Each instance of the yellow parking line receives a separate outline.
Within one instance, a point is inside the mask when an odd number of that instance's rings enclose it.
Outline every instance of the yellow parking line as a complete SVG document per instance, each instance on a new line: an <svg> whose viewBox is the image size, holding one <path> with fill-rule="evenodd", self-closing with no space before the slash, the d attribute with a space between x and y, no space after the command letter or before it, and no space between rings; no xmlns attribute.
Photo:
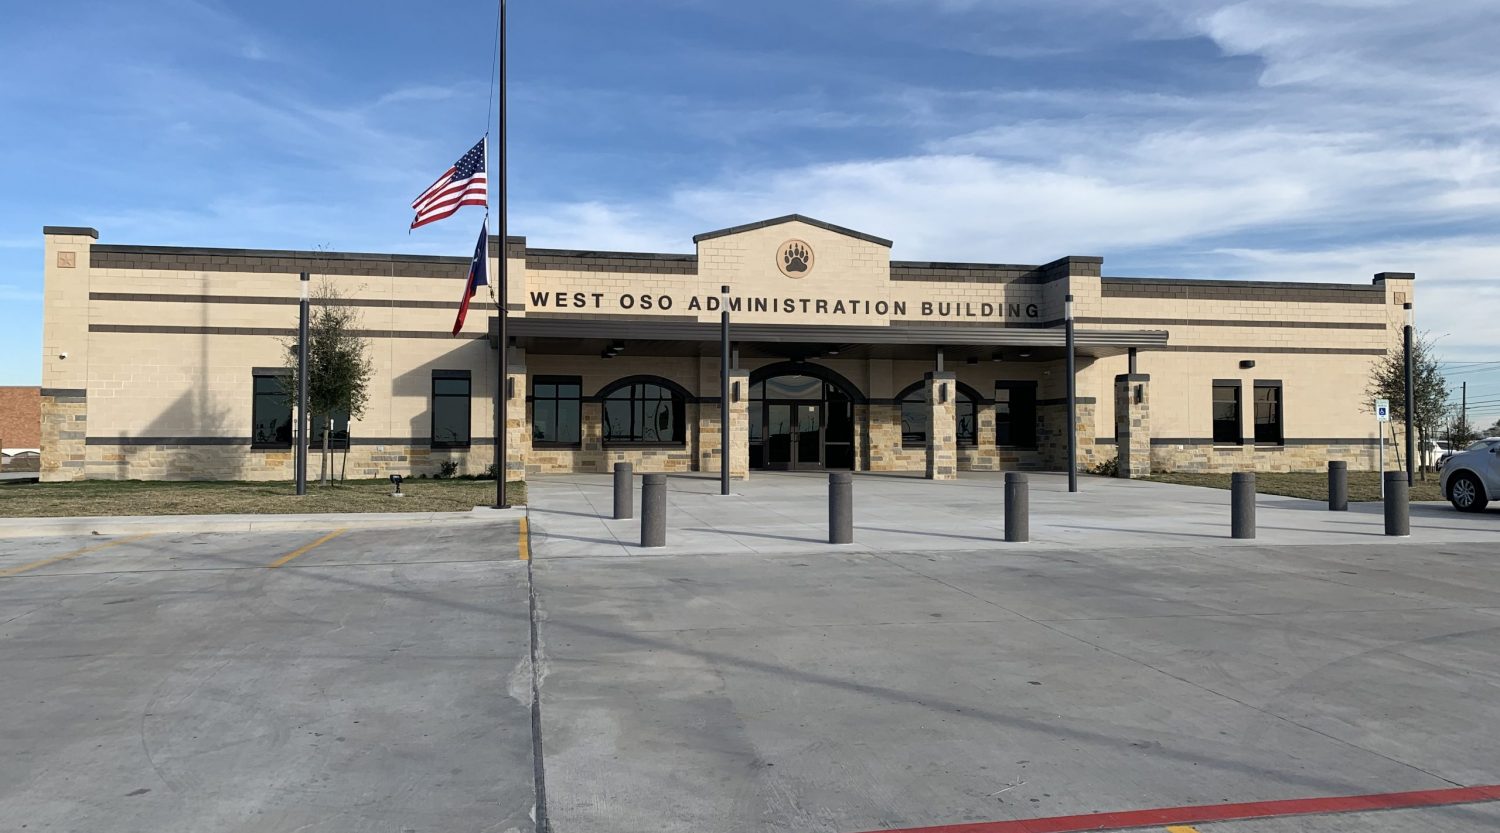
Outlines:
<svg viewBox="0 0 1500 833"><path fill-rule="evenodd" d="M84 547L67 553L11 568L0 570L0 577L8 577L67 560L115 546L147 538L154 533L146 533Z"/></svg>
<svg viewBox="0 0 1500 833"><path fill-rule="evenodd" d="M519 558L524 561L528 561L530 556L529 549L529 536L528 523L526 518L522 517L519 522L518 540Z"/></svg>
<svg viewBox="0 0 1500 833"><path fill-rule="evenodd" d="M303 555L346 532L347 528L341 528L333 531L308 544L285 555L268 565L268 568L278 568Z"/></svg>
<svg viewBox="0 0 1500 833"><path fill-rule="evenodd" d="M1164 829L1169 833L1199 833L1195 827L1186 825L1178 825L1176 826L1169 826Z"/></svg>

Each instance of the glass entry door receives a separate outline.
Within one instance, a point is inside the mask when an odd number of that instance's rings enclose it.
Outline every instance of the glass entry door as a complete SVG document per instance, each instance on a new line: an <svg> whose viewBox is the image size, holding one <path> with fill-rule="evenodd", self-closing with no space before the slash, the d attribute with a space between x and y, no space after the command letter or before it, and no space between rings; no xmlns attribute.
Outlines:
<svg viewBox="0 0 1500 833"><path fill-rule="evenodd" d="M823 464L821 405L768 402L766 406L765 441L767 468L792 469L820 469Z"/></svg>

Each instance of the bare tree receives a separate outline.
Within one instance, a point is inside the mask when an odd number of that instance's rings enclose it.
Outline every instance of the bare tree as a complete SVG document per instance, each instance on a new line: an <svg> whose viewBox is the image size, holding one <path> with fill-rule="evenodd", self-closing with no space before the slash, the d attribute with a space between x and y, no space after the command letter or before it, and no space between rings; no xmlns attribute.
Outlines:
<svg viewBox="0 0 1500 833"><path fill-rule="evenodd" d="M368 384L373 371L368 341L356 334L360 319L358 309L347 303L341 291L327 279L322 279L312 294L309 328L308 363L308 411L320 417L322 424L313 429L321 436L321 484L327 486L331 469L330 441L335 413L345 413L352 421L363 414L368 401ZM287 352L288 372L285 377L289 396L295 397L297 386L297 344L295 338L283 342Z"/></svg>
<svg viewBox="0 0 1500 833"><path fill-rule="evenodd" d="M1413 339L1412 354L1413 378L1413 423L1423 464L1421 470L1425 479L1429 440L1435 438L1439 429L1444 423L1448 394L1447 382L1440 372L1432 341L1428 333L1422 332ZM1389 399L1392 422L1405 423L1405 374L1404 351L1398 348L1390 351L1373 365L1366 393L1369 406L1373 411L1375 399Z"/></svg>

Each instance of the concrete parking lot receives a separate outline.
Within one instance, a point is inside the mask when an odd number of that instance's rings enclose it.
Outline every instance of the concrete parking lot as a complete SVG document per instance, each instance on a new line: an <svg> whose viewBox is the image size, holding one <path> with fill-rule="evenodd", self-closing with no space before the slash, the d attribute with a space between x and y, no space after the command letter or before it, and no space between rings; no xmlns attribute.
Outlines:
<svg viewBox="0 0 1500 833"><path fill-rule="evenodd" d="M537 478L525 520L201 534L131 522L128 534L0 539L0 829L144 831L558 831L1034 833L1136 827L1185 833L1488 831L1500 828L1500 753L1492 741L1500 712L1500 512L1464 517L1442 507L1417 507L1411 539L1386 539L1373 506L1335 515L1303 500L1262 498L1259 540L1228 539L1228 493L1190 487L1086 479L1080 496L1046 475L1034 479L1032 544L1003 544L997 477L942 483L899 477L857 477L856 544L827 546L822 477L764 474L721 498L713 478L671 477L668 548L640 550L636 520L612 521L608 477ZM542 824L532 816L545 774Z"/></svg>
<svg viewBox="0 0 1500 833"><path fill-rule="evenodd" d="M550 817L557 831L877 831L914 828L956 833L1097 829L1089 826L1030 826L1024 821L1112 811L1437 790L1500 783L1500 753L1489 740L1500 711L1500 664L1491 647L1500 628L1500 528L1493 517L1418 515L1410 541L1390 542L1373 512L1332 515L1304 502L1273 498L1262 504L1260 542L1228 540L1228 494L1187 487L1090 481L1075 510L1046 478L1033 499L1033 546L1001 545L996 489L978 478L951 484L857 477L856 545L829 548L818 481L767 477L719 498L715 482L673 477L668 548L644 551L634 546L635 521L610 521L607 480L581 477L533 483L531 513L545 674L541 703ZM1484 803L1409 811L1199 824L1199 831L1493 830L1500 814Z"/></svg>
<svg viewBox="0 0 1500 833"><path fill-rule="evenodd" d="M0 540L0 829L38 831L501 831L533 829L528 594L514 522L456 532L435 528L266 533L247 535L163 533Z"/></svg>

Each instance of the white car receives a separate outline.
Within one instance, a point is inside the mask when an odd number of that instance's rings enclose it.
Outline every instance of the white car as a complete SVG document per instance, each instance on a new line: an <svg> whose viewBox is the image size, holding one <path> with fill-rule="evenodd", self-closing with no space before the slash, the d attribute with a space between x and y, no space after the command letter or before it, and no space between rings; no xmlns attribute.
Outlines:
<svg viewBox="0 0 1500 833"><path fill-rule="evenodd" d="M1440 486L1442 493L1460 512L1482 512L1489 500L1500 499L1500 442L1479 441L1466 450L1448 458L1441 471Z"/></svg>

